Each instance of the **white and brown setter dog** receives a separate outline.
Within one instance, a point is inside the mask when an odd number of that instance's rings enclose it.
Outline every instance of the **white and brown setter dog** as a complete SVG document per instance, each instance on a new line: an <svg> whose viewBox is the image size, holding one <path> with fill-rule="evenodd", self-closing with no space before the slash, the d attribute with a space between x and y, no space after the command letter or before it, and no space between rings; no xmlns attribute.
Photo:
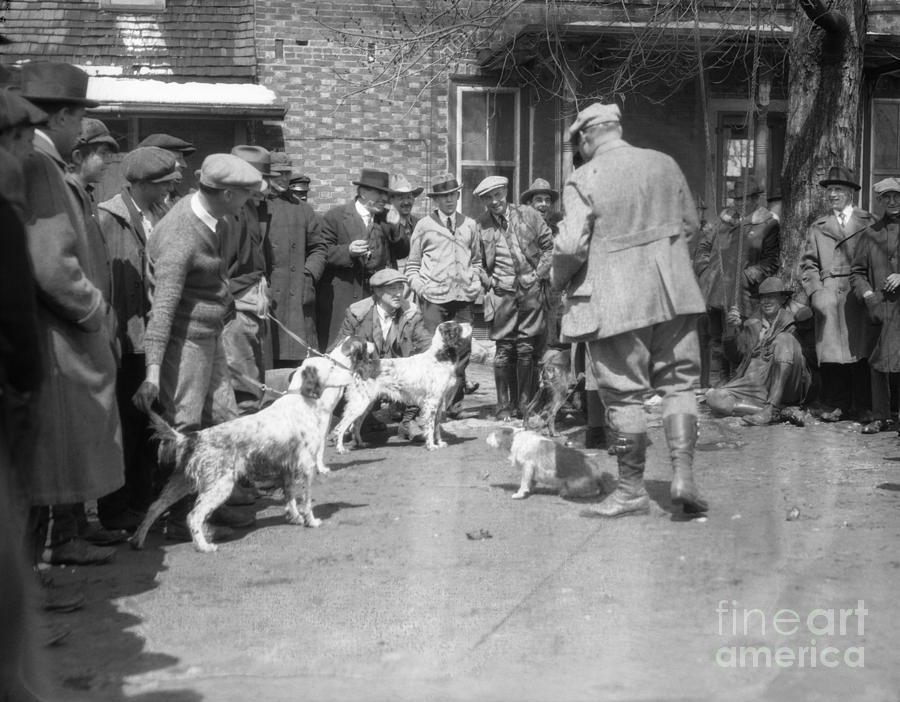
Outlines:
<svg viewBox="0 0 900 702"><path fill-rule="evenodd" d="M429 348L421 353L403 358L378 359L370 362L367 372L358 375L345 391L346 405L341 419L334 430L336 450L340 453L347 453L342 440L349 426L354 425L354 439L357 446L361 446L360 426L369 409L378 398L386 398L421 408L417 420L423 428L426 450L446 447L446 443L442 440L440 424L457 386L456 366L462 345L468 343L472 332L471 324L446 321L438 325Z"/></svg>
<svg viewBox="0 0 900 702"><path fill-rule="evenodd" d="M254 478L280 480L285 499L285 511L288 522L316 528L321 522L313 515L311 491L318 453L326 435L331 416L331 408L325 408L322 398L330 390L341 390L353 381L353 371L327 357L312 357L303 362L299 370L299 392L289 392L261 411L186 435L175 430L156 414L151 413L151 420L162 443L160 460L174 462L175 469L158 499L151 505L145 518L130 541L135 548L142 549L149 527L176 501L196 491L199 495L187 521L195 547L202 552L214 552L217 547L207 541L204 526L209 514L227 500L237 479L244 475ZM297 506L297 482L304 482L302 509Z"/></svg>

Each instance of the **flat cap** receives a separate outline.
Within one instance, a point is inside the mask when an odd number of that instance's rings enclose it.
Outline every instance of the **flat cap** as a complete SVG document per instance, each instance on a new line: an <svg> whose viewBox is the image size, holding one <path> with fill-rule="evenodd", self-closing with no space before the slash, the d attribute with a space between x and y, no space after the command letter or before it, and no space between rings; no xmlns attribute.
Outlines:
<svg viewBox="0 0 900 702"><path fill-rule="evenodd" d="M271 171L282 174L291 172L292 168L292 162L289 156L285 152L273 151L270 154L270 165Z"/></svg>
<svg viewBox="0 0 900 702"><path fill-rule="evenodd" d="M396 269L386 268L376 272L371 276L369 281L370 287L377 287L389 285L393 283L400 282L406 283L407 281L406 277Z"/></svg>
<svg viewBox="0 0 900 702"><path fill-rule="evenodd" d="M81 128L81 132L79 136L78 145L88 145L105 144L117 152L119 151L119 146L117 142L111 135L109 130L101 120L86 117L82 119Z"/></svg>
<svg viewBox="0 0 900 702"><path fill-rule="evenodd" d="M0 89L0 131L20 126L36 126L46 123L49 115L13 91Z"/></svg>
<svg viewBox="0 0 900 702"><path fill-rule="evenodd" d="M21 88L23 97L31 101L74 104L86 107L97 107L100 103L86 98L88 83L88 73L71 64L59 62L30 62L23 65L21 73Z"/></svg>
<svg viewBox="0 0 900 702"><path fill-rule="evenodd" d="M162 133L156 133L148 136L137 145L141 147L148 146L153 146L173 151L179 152L186 156L193 154L196 150L195 146L191 143L176 137Z"/></svg>
<svg viewBox="0 0 900 702"><path fill-rule="evenodd" d="M900 180L892 177L890 178L886 178L875 183L873 187L875 193L880 195L889 192L900 192Z"/></svg>
<svg viewBox="0 0 900 702"><path fill-rule="evenodd" d="M208 156L204 159L199 174L199 180L200 184L207 187L221 190L235 188L265 191L264 183L260 171L241 158L231 154L216 153Z"/></svg>
<svg viewBox="0 0 900 702"><path fill-rule="evenodd" d="M601 123L619 122L621 117L621 113L617 104L605 104L597 102L590 105L578 113L575 120L568 130L568 136L570 140L580 131Z"/></svg>
<svg viewBox="0 0 900 702"><path fill-rule="evenodd" d="M122 165L124 176L129 182L148 181L154 183L166 182L181 179L175 156L170 151L157 147L139 147L125 155L122 161Z"/></svg>
<svg viewBox="0 0 900 702"><path fill-rule="evenodd" d="M485 177L474 189L472 193L476 196L480 196L500 187L508 187L508 177L493 175Z"/></svg>
<svg viewBox="0 0 900 702"><path fill-rule="evenodd" d="M271 153L263 147L252 145L239 145L232 148L231 154L240 158L251 165L264 176L273 176L278 174L271 171Z"/></svg>

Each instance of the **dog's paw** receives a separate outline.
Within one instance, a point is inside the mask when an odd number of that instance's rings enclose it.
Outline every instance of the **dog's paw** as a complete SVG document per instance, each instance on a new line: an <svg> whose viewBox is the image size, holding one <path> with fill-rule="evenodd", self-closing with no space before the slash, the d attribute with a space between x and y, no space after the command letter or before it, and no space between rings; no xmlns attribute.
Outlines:
<svg viewBox="0 0 900 702"><path fill-rule="evenodd" d="M143 550L144 544L144 539L136 536L132 536L128 541L130 545L133 550Z"/></svg>
<svg viewBox="0 0 900 702"><path fill-rule="evenodd" d="M528 497L529 493L528 491L523 491L519 490L511 496L511 499L520 500L520 499L524 499Z"/></svg>
<svg viewBox="0 0 900 702"><path fill-rule="evenodd" d="M349 450L345 445L336 445L335 448L337 453L342 455L346 454L350 451Z"/></svg>
<svg viewBox="0 0 900 702"><path fill-rule="evenodd" d="M310 528L316 528L320 526L323 521L319 519L311 516L305 519L305 525Z"/></svg>
<svg viewBox="0 0 900 702"><path fill-rule="evenodd" d="M446 441L441 440L437 442L436 443L436 448L446 448L448 445Z"/></svg>
<svg viewBox="0 0 900 702"><path fill-rule="evenodd" d="M303 516L298 513L294 514L286 513L285 516L286 520L289 524L298 525L305 525L306 521Z"/></svg>
<svg viewBox="0 0 900 702"><path fill-rule="evenodd" d="M196 550L202 553L213 553L217 551L218 547L214 544L209 543L203 544L195 543L194 545Z"/></svg>
<svg viewBox="0 0 900 702"><path fill-rule="evenodd" d="M317 466L317 471L320 475L325 474L327 474L331 472L330 468L323 464L324 465L321 465Z"/></svg>

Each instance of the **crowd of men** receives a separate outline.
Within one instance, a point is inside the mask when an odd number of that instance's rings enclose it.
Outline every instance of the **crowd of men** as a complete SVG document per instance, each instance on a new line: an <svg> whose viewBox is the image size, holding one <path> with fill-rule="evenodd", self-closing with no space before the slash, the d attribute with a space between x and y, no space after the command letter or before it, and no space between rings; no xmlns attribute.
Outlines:
<svg viewBox="0 0 900 702"><path fill-rule="evenodd" d="M761 202L762 187L749 175L735 183L731 205L703 231L684 175L671 157L624 142L618 107L596 103L581 111L568 132L579 164L564 186L563 215L553 210L560 194L541 178L511 203L507 177L489 174L473 190L485 210L476 220L458 211L462 187L452 173L435 177L426 194L433 205L425 218L412 213L422 191L400 175L362 168L353 200L319 216L307 201L309 183L285 153L249 144L205 157L197 173L197 189L181 193L182 172L195 147L176 135L152 134L121 160L121 189L112 198L96 203L92 193L119 144L100 120L85 117L87 74L62 62L24 64L18 90L0 90L0 200L5 228L2 281L2 455L18 519L10 543L28 543L33 563L96 564L111 560L115 544L137 526L165 476L149 437L146 410L154 409L179 431L190 432L261 408L272 369L296 367L309 353L326 351L347 334L362 335L384 356L405 356L425 350L438 323L449 319L472 323L478 301L495 342L496 419L521 417L536 388L536 366L547 346L578 344L589 377L587 446L610 446L620 462L617 490L586 516L616 517L650 510L643 479L648 434L643 403L654 391L662 395L663 424L673 469L671 500L692 515L708 511L691 472L697 432L697 387L709 387L711 358L720 357L720 383L705 394L715 414L743 416L752 425L788 419L802 425L807 405L826 421L861 418L868 433L891 427L890 379L900 367L898 236L900 181L889 177L874 186L886 214L879 220L852 205L860 186L839 166L822 183L832 210L811 225L799 267L808 307L780 278L780 219ZM210 539L220 539L253 521L225 505L212 516ZM190 497L171 510L164 525L167 539L190 540L185 524ZM82 594L44 589L47 609L66 610L82 606ZM420 439L415 407L406 407L397 431L410 440ZM475 387L466 381L467 351L462 352L455 403ZM237 486L229 505L253 502L252 485ZM84 504L97 499L99 524L86 519ZM384 428L370 416L368 430Z"/></svg>

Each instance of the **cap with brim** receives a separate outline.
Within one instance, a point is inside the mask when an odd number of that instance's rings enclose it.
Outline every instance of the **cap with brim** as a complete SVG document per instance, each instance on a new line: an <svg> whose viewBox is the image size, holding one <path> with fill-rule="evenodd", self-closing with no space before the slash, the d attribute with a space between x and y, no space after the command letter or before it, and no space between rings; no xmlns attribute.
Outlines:
<svg viewBox="0 0 900 702"><path fill-rule="evenodd" d="M819 182L819 186L826 187L836 185L845 186L857 191L862 187L853 179L853 175L851 170L845 167L839 166L834 166L829 169L828 177Z"/></svg>
<svg viewBox="0 0 900 702"><path fill-rule="evenodd" d="M189 156L196 151L195 146L191 143L168 134L160 133L156 133L148 136L137 145L141 147L148 146L153 146L173 151L179 152L185 156Z"/></svg>
<svg viewBox="0 0 900 702"><path fill-rule="evenodd" d="M88 75L84 70L70 64L55 62L31 62L23 65L21 76L21 91L24 98L39 103L68 103L92 108L100 105L97 101L87 99Z"/></svg>
<svg viewBox="0 0 900 702"><path fill-rule="evenodd" d="M755 296L756 297L773 294L790 295L794 292L786 287L781 279L775 276L766 278L760 285Z"/></svg>
<svg viewBox="0 0 900 702"><path fill-rule="evenodd" d="M271 169L271 155L269 151L261 146L247 145L239 145L232 148L231 154L236 156L242 159L258 170L264 176L274 176L279 175Z"/></svg>
<svg viewBox="0 0 900 702"><path fill-rule="evenodd" d="M389 174L378 170L362 168L361 172L358 180L351 181L354 186L370 188L388 193L392 193L389 183Z"/></svg>
<svg viewBox="0 0 900 702"><path fill-rule="evenodd" d="M751 177L739 177L734 181L731 193L731 198L737 198L750 197L762 193L763 189L755 179Z"/></svg>
<svg viewBox="0 0 900 702"><path fill-rule="evenodd" d="M272 171L280 174L292 172L292 162L289 156L284 152L274 152L270 152L270 167Z"/></svg>
<svg viewBox="0 0 900 702"><path fill-rule="evenodd" d="M292 188L299 190L308 191L311 182L309 177L305 175L300 174L298 175L294 175L289 181Z"/></svg>
<svg viewBox="0 0 900 702"><path fill-rule="evenodd" d="M508 178L502 176L492 175L485 178L474 188L473 193L476 196L480 196L486 194L491 191L501 187L508 187Z"/></svg>
<svg viewBox="0 0 900 702"><path fill-rule="evenodd" d="M78 142L78 146L85 145L94 145L105 144L117 152L119 151L119 146L117 142L111 135L108 128L101 120L86 117L82 119L81 131Z"/></svg>
<svg viewBox="0 0 900 702"><path fill-rule="evenodd" d="M418 197L424 191L424 187L413 188L407 179L402 175L398 175L391 176L390 186L393 195L411 195L414 197Z"/></svg>
<svg viewBox="0 0 900 702"><path fill-rule="evenodd" d="M549 182L545 179L537 178L531 185L528 190L522 193L520 197L520 202L524 204L530 201L535 195L542 194L546 194L550 196L552 202L556 202L559 197L558 191L552 189Z"/></svg>
<svg viewBox="0 0 900 702"><path fill-rule="evenodd" d="M425 194L429 197L435 197L461 191L462 187L454 176L448 173L437 176L432 182L431 191Z"/></svg>
<svg viewBox="0 0 900 702"><path fill-rule="evenodd" d="M576 139L579 132L599 124L604 123L619 122L621 118L621 113L617 104L605 104L597 102L590 105L578 113L574 122L568 129L568 136L571 141Z"/></svg>
<svg viewBox="0 0 900 702"><path fill-rule="evenodd" d="M369 282L370 287L380 287L399 282L406 283L407 281L406 277L396 269L386 268L376 272L370 277Z"/></svg>
<svg viewBox="0 0 900 702"><path fill-rule="evenodd" d="M879 181L873 185L873 189L876 194L881 195L890 192L900 192L900 181L896 178L891 177Z"/></svg>
<svg viewBox="0 0 900 702"><path fill-rule="evenodd" d="M0 131L16 127L38 126L47 123L48 115L30 102L11 90L0 90Z"/></svg>
<svg viewBox="0 0 900 702"><path fill-rule="evenodd" d="M241 158L231 154L218 153L207 156L204 160L199 173L199 181L202 186L220 190L229 189L245 189L265 192L264 182L260 171Z"/></svg>
<svg viewBox="0 0 900 702"><path fill-rule="evenodd" d="M122 168L124 176L129 182L142 182L160 183L178 180L181 175L177 166L175 157L170 151L156 147L139 147L125 155L122 161Z"/></svg>

